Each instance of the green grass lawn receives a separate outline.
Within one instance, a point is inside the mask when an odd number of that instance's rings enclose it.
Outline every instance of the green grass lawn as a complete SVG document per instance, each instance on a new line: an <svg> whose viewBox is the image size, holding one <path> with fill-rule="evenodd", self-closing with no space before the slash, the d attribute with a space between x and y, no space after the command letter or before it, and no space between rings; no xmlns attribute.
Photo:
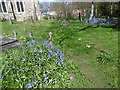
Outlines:
<svg viewBox="0 0 120 90"><path fill-rule="evenodd" d="M2 22L2 35L7 36L13 37L13 35L12 31L15 30L18 34L20 40L19 41L19 42L24 41L24 38L28 37L28 32L30 31L34 32L33 33L34 38L38 40L41 39L47 40L48 38L48 33L51 32L53 33L53 43L65 53L65 58L68 58L66 59L71 60L76 64L77 68L76 70L78 69L82 72L80 73L73 73L72 76L74 77L72 81L73 85L70 87L75 88L99 88L114 87L118 87L118 71L117 69L118 65L117 60L118 62L118 33L117 29L99 27L95 27L98 25L89 25L81 23L79 23L79 21L72 20L70 21L68 26L60 26L60 22L56 21L48 21L44 20L42 21L37 21L36 23L28 22L25 24L16 24L10 25L9 22ZM82 29L86 27L89 27L85 29Z"/></svg>

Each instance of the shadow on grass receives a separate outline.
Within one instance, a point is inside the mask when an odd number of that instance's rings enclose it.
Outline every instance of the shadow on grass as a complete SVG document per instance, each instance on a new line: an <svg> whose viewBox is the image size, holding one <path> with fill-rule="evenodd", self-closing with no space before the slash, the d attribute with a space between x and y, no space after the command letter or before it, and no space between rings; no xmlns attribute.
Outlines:
<svg viewBox="0 0 120 90"><path fill-rule="evenodd" d="M87 26L81 29L69 34L69 35L63 38L59 41L60 46L62 42L66 39L67 39L77 33L77 32L85 30L91 27L92 27L92 25L88 25L90 26Z"/></svg>

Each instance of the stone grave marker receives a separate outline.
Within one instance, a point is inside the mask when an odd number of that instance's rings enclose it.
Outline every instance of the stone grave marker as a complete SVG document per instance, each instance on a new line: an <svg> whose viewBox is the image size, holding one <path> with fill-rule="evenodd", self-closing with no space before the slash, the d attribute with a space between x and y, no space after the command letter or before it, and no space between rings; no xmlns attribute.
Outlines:
<svg viewBox="0 0 120 90"><path fill-rule="evenodd" d="M0 34L0 51L2 51L9 48L17 47L18 45L17 41L19 41L17 39L9 37L1 36Z"/></svg>
<svg viewBox="0 0 120 90"><path fill-rule="evenodd" d="M63 20L60 25L63 26L67 26L68 24L69 23L65 20Z"/></svg>

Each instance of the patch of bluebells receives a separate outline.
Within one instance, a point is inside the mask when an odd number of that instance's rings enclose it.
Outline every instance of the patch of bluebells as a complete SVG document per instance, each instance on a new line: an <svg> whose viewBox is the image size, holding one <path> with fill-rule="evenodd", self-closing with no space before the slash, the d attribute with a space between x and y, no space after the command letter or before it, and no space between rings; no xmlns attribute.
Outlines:
<svg viewBox="0 0 120 90"><path fill-rule="evenodd" d="M40 42L38 43L33 39L34 40L29 41L30 47L32 47L33 53L34 51L42 54L43 52L45 54L46 52L48 59L49 60L54 57L56 59L56 63L58 66L65 65L64 58L64 53L59 49L55 49L57 48L53 45L49 45L49 42L46 40L40 40ZM46 48L46 51L42 50L43 49L38 49L36 48L36 44L39 44L38 46L41 46L41 44L43 48ZM42 57L40 59L42 62L46 60L48 60L44 58L44 55L42 55ZM27 41L27 43L28 43L28 42Z"/></svg>
<svg viewBox="0 0 120 90"><path fill-rule="evenodd" d="M95 17L91 19L86 21L85 24L97 24L101 23L106 24L114 24L118 23L118 20L114 19L113 17L106 20L105 19L103 20L99 18L95 18Z"/></svg>
<svg viewBox="0 0 120 90"><path fill-rule="evenodd" d="M30 69L31 65L34 65L34 66L32 70L36 71L32 73L36 73L36 72L38 73L43 72L44 74L41 75L41 78L43 78L45 82L41 82L35 78L29 82L26 83L26 87L29 88L33 88L39 86L40 82L41 84L46 83L48 83L50 81L51 77L48 75L52 75L50 74L53 73L51 69L52 68L47 68L44 72L44 70L42 71L41 68L42 66L45 67L41 64L44 62L48 60L50 60L48 61L52 60L50 61L55 60L52 62L56 63L55 67L58 66L64 66L65 64L64 58L64 54L61 50L56 48L54 45L50 45L50 47L47 40L43 40L39 42L35 41L35 39L32 40L27 42L26 41L26 46L25 46L27 49L24 48L24 46L21 46L22 49L20 49L25 51L23 51L25 55L22 55L23 53L16 52L17 55L16 54L17 60L21 62L20 64L22 64L22 67L18 65L16 68L16 64L13 64L9 66L13 69L10 71L18 70L18 72L20 68L21 72L21 73L25 71L27 72L27 71L31 72L31 67ZM26 68L26 66L25 67L23 63L25 63L25 65L26 65L27 62L30 63ZM0 79L3 79L4 77L4 75L0 75ZM12 54L10 53L9 54L12 58ZM34 50L34 51L31 50L35 49ZM28 77L30 76L31 78L30 74ZM11 52L14 53L15 53L15 52ZM33 64L38 64L36 65ZM15 63L17 63L16 61ZM14 73L13 75L15 75ZM30 64L30 67L29 66ZM38 69L39 68L41 69Z"/></svg>
<svg viewBox="0 0 120 90"><path fill-rule="evenodd" d="M26 84L27 88L31 88L35 85L33 84L31 82Z"/></svg>

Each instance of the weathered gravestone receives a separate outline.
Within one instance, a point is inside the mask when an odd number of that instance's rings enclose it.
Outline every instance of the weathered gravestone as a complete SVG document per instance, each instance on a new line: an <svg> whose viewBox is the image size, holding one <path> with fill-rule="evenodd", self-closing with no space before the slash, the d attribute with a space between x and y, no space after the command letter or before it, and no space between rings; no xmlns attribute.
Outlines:
<svg viewBox="0 0 120 90"><path fill-rule="evenodd" d="M17 39L9 37L1 36L0 37L0 51L2 51L9 48L17 47L18 45L17 41L19 41Z"/></svg>
<svg viewBox="0 0 120 90"><path fill-rule="evenodd" d="M49 32L48 37L49 35L48 44L51 45L52 45L52 38L53 40L52 36L52 32Z"/></svg>
<svg viewBox="0 0 120 90"><path fill-rule="evenodd" d="M63 26L67 26L68 24L69 23L65 20L63 20L60 25Z"/></svg>

